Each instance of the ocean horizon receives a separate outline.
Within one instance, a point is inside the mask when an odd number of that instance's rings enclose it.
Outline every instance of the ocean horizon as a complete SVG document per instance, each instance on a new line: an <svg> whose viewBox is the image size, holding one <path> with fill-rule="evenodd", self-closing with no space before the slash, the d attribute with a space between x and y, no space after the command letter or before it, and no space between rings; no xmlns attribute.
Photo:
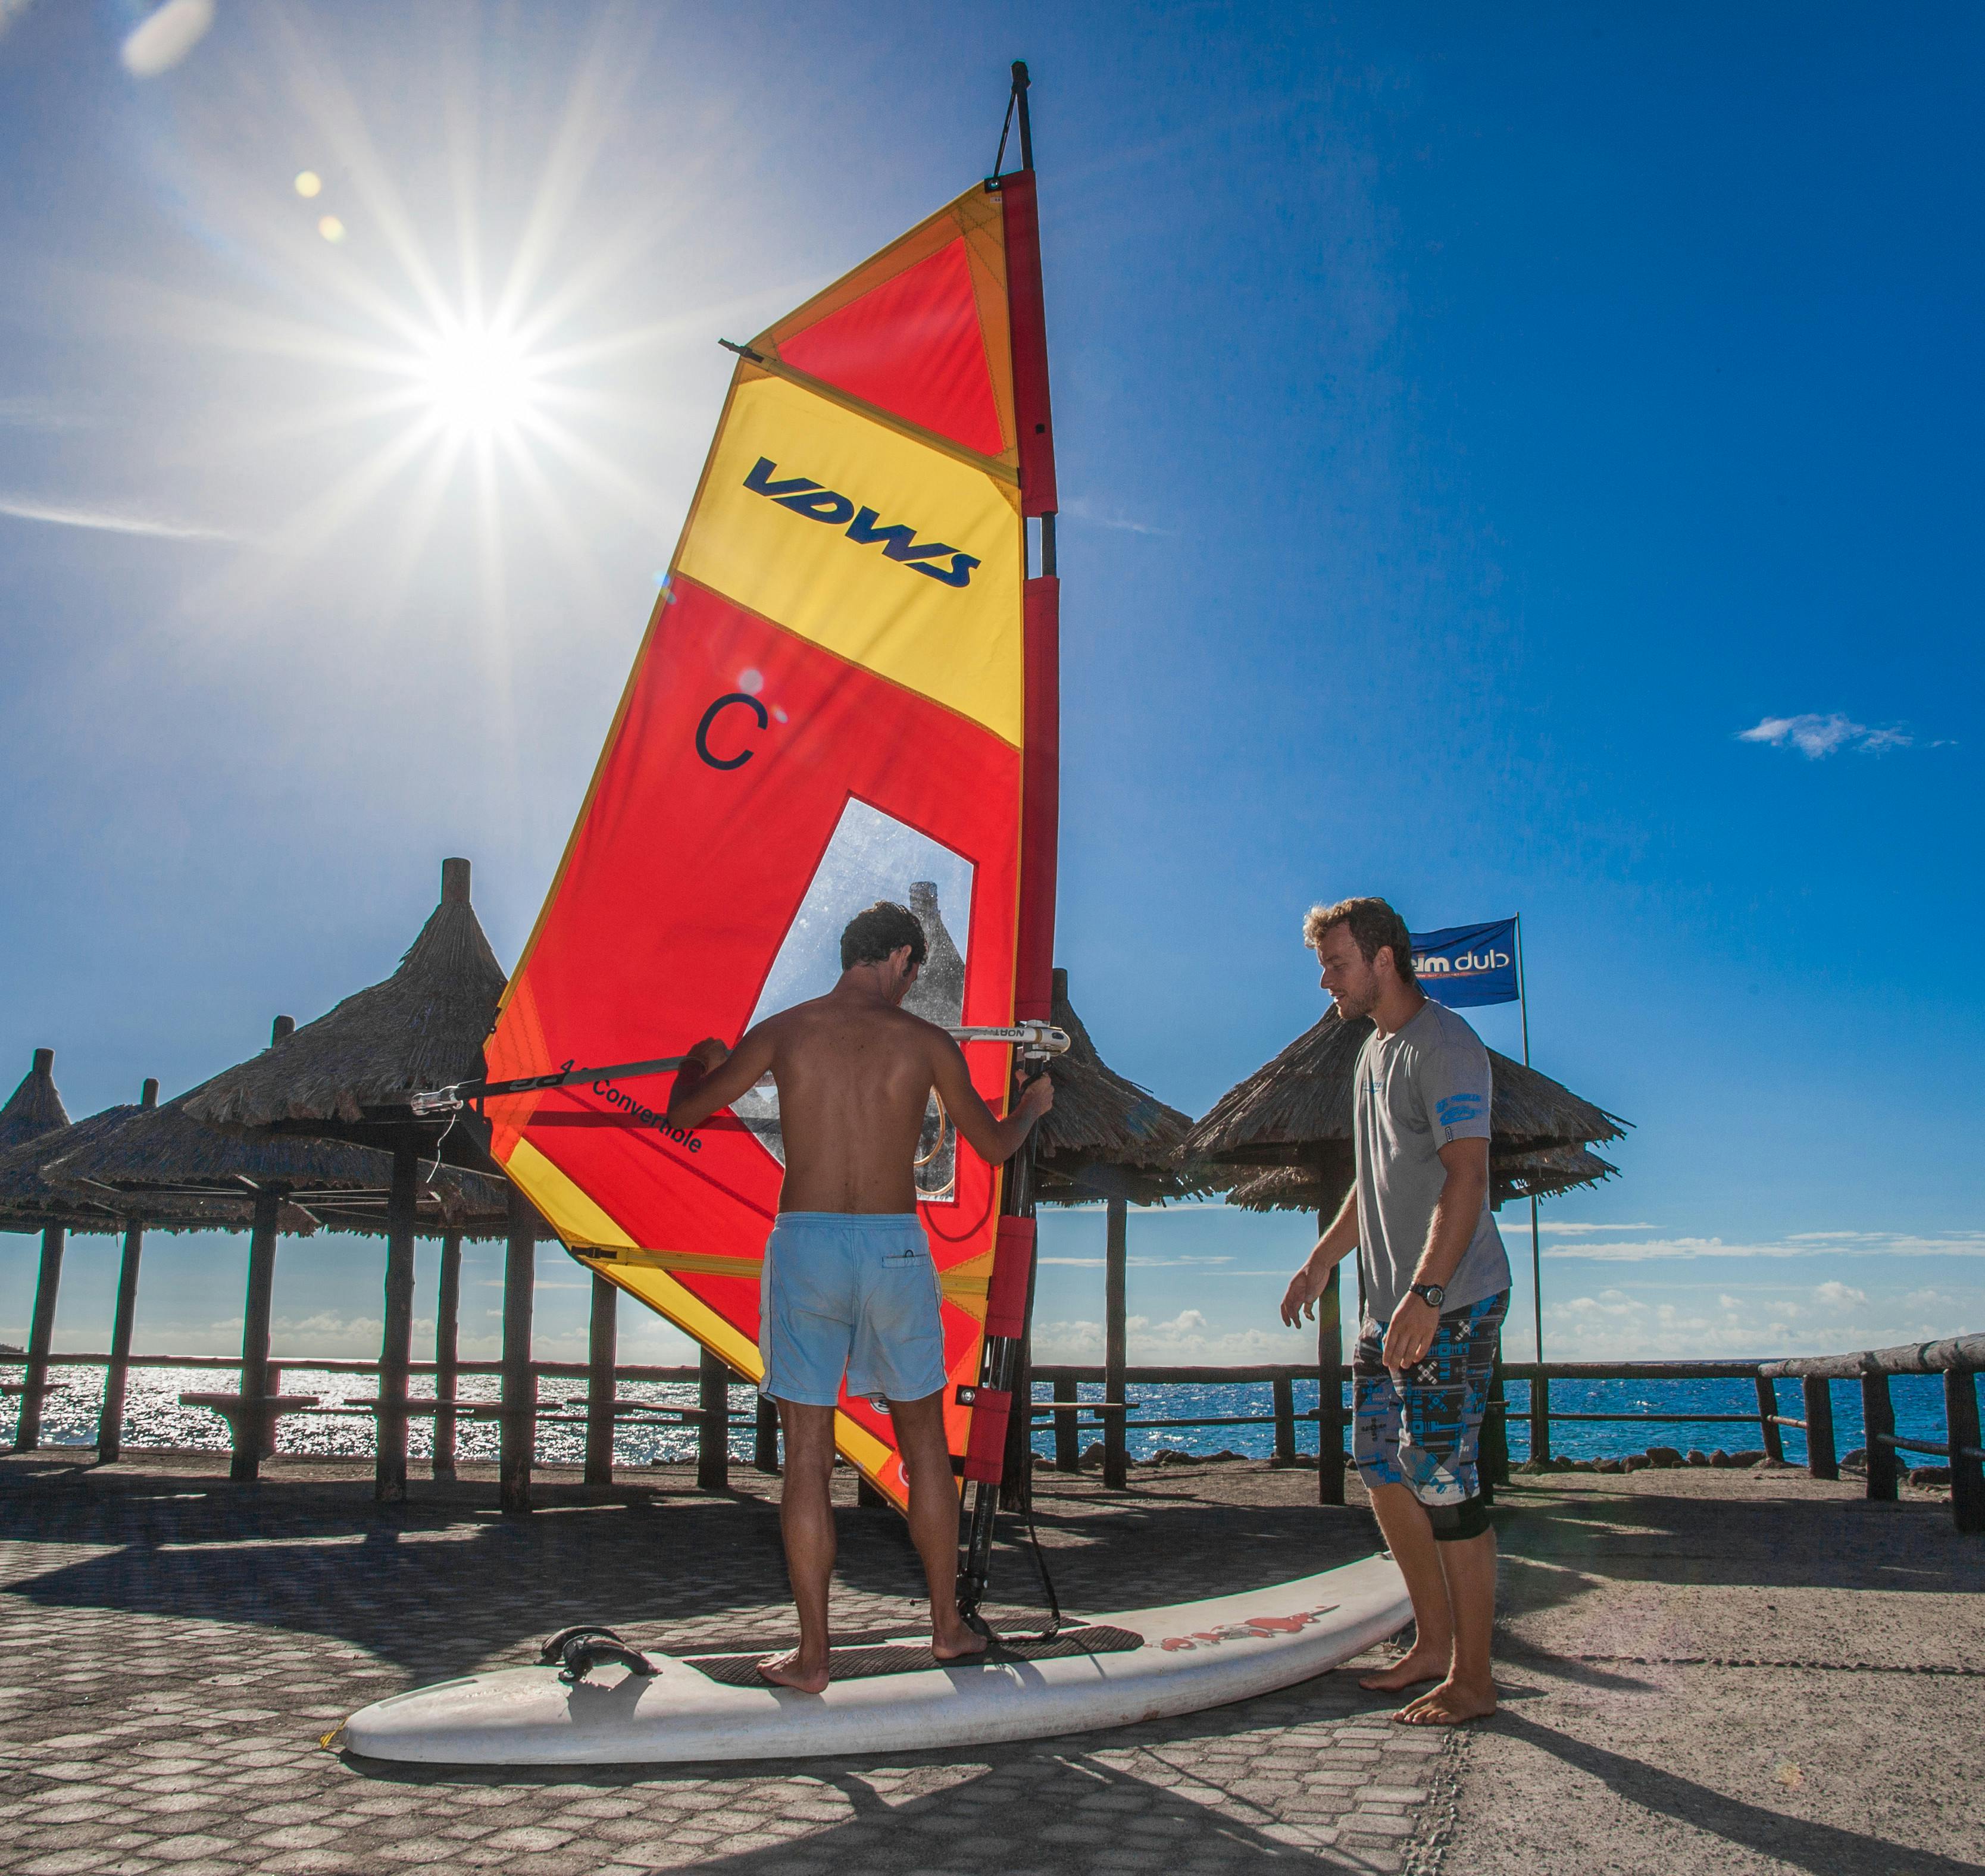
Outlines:
<svg viewBox="0 0 1985 1876"><path fill-rule="evenodd" d="M1576 1459L1624 1458L1655 1446L1735 1452L1760 1450L1754 1385L1741 1378L1671 1382L1553 1381L1550 1401L1555 1412L1668 1415L1645 1421L1554 1422L1553 1455ZM1268 1383L1136 1384L1127 1445L1133 1459L1148 1462L1163 1451L1265 1459L1273 1454L1272 1390ZM146 1367L129 1371L123 1441L130 1449L227 1451L226 1425L213 1410L180 1404L181 1393L219 1391L228 1384L226 1370ZM104 1371L100 1367L64 1364L59 1355L52 1362L42 1437L44 1445L82 1448L95 1446ZM364 1458L373 1451L370 1415L344 1418L286 1415L278 1426L277 1451L301 1456ZM623 1418L615 1426L617 1465L683 1462L696 1456L694 1429ZM1943 1403L1939 1376L1896 1376L1891 1382L1898 1436L1936 1441L1943 1435ZM317 1394L327 1408L376 1394L374 1375L327 1371L276 1357L285 1393ZM583 1458L584 1426L540 1422L535 1452L539 1464L577 1464ZM1842 1455L1865 1444L1859 1388L1835 1388L1836 1450ZM1315 1462L1316 1428L1318 1384L1299 1379L1294 1385L1298 1454ZM498 1433L493 1421L458 1421L457 1457L462 1462L495 1461ZM1510 1455L1515 1464L1530 1457L1527 1383L1507 1383ZM697 1384L623 1382L616 1397L690 1408L697 1404ZM540 1414L583 1413L582 1378L541 1378ZM463 1374L456 1397L465 1404L495 1400L500 1383L495 1374ZM433 1421L418 1415L409 1425L409 1457L432 1457ZM754 1435L748 1424L733 1426L729 1444L734 1462L750 1462ZM737 1383L729 1391L733 1416L751 1416L756 1391ZM1254 1424L1155 1428L1137 1421L1199 1418L1254 1421ZM1797 1465L1807 1458L1803 1433L1782 1429L1785 1458ZM1802 1411L1797 1383L1779 1383L1779 1411L1798 1418ZM1036 1452L1053 1456L1052 1421L1040 1422L1033 1437ZM1100 1432L1084 1423L1077 1438L1080 1451L1100 1440ZM412 1398L433 1398L432 1377L418 1376ZM1100 1384L1083 1384L1083 1400L1103 1399ZM1903 1464L1934 1462L1935 1455L1903 1453ZM1740 1416L1721 1421L1689 1421L1694 1414ZM1046 1384L1036 1384L1036 1403L1049 1403Z"/></svg>

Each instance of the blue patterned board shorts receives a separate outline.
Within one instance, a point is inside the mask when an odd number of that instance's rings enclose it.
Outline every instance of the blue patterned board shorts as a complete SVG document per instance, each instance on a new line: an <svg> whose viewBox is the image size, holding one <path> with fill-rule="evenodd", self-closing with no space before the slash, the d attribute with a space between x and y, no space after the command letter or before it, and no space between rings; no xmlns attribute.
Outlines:
<svg viewBox="0 0 1985 1876"><path fill-rule="evenodd" d="M1420 1363L1396 1376L1380 1360L1385 1325L1368 1320L1363 1325L1353 1355L1353 1460L1366 1485L1404 1484L1425 1506L1453 1506L1476 1497L1479 1487L1476 1461L1480 1430L1487 1403L1499 1333L1510 1296L1506 1290L1442 1315L1428 1354Z"/></svg>

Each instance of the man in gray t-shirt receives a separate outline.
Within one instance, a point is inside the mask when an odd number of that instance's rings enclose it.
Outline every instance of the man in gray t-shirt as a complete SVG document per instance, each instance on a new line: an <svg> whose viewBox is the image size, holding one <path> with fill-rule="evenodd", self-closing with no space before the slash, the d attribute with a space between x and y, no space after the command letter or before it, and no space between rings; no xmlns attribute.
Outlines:
<svg viewBox="0 0 1985 1876"><path fill-rule="evenodd" d="M1464 1019L1422 995L1418 1012L1391 1035L1374 1029L1358 1057L1355 1101L1357 1242L1365 1311L1379 1324L1389 1323L1415 1278L1449 1173L1441 1150L1456 1140L1490 1138L1491 1069L1486 1050ZM1488 1203L1486 1181L1480 1210L1459 1263L1443 1286L1443 1314L1508 1290L1511 1279L1505 1250Z"/></svg>
<svg viewBox="0 0 1985 1876"><path fill-rule="evenodd" d="M1488 1054L1465 1021L1423 995L1413 977L1410 937L1402 918L1384 900L1363 898L1312 910L1305 927L1340 1021L1372 1021L1356 1065L1354 1186L1284 1297L1281 1317L1292 1326L1312 1314L1338 1260L1356 1247L1366 1307L1353 1358L1353 1457L1413 1602L1416 1640L1403 1660L1361 1682L1368 1689L1393 1692L1431 1679L1439 1683L1394 1715L1409 1724L1455 1724L1495 1710L1490 1661L1496 1548L1479 1490L1476 1451L1510 1280L1507 1260L1489 1206L1491 1081Z"/></svg>

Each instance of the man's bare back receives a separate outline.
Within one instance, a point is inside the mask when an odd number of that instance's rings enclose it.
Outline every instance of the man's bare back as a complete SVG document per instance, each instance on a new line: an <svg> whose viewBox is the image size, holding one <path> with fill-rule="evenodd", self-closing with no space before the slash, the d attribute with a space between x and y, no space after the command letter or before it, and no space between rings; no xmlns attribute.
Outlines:
<svg viewBox="0 0 1985 1876"><path fill-rule="evenodd" d="M787 1442L781 1518L801 1631L799 1647L758 1664L766 1680L805 1695L821 1693L830 1680L828 1597L835 1544L830 1481L834 1460L835 1395L856 1379L849 1365L853 1317L864 1314L858 1280L835 1279L825 1303L795 1316L788 1306L806 1264L835 1264L834 1241L883 1238L894 1285L929 1259L915 1216L915 1158L933 1088L964 1141L992 1165L1008 1159L1053 1099L1045 1075L1029 1083L1006 1119L996 1118L972 1084L959 1047L946 1032L899 1008L917 975L924 941L908 909L885 903L858 917L843 937L844 973L832 991L757 1024L731 1052L714 1038L698 1045L678 1076L667 1114L670 1126L691 1129L770 1074L778 1089L785 1166L778 1226L767 1247L766 1388L778 1401ZM959 1616L955 1590L959 1501L944 1427L940 1305L933 1272L917 1323L915 1289L899 1289L878 1316L905 1348L923 1347L929 1367L888 1388L889 1407L909 1486L909 1523L931 1593L932 1651L942 1661L982 1653L987 1640ZM886 1367L887 1350L862 1357ZM782 1240L803 1267L791 1271Z"/></svg>
<svg viewBox="0 0 1985 1876"><path fill-rule="evenodd" d="M915 1210L915 1157L933 1088L959 1133L990 1164L1004 1162L1053 1099L1045 1076L1029 1084L1013 1115L996 1119L972 1085L959 1045L942 1029L900 1008L901 998L916 978L906 949L883 961L850 967L832 991L775 1015L754 1028L732 1052L714 1039L698 1044L690 1059L702 1072L682 1072L668 1110L670 1125L688 1129L738 1099L766 1074L778 1086L785 1165L780 1210L861 1214L906 1214Z"/></svg>

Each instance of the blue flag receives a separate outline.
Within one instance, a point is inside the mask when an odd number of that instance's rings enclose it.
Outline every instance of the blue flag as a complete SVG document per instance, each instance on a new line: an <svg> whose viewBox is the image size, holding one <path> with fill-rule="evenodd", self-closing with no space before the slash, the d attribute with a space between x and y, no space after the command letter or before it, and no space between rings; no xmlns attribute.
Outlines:
<svg viewBox="0 0 1985 1876"><path fill-rule="evenodd" d="M1518 1001L1519 992L1516 961L1516 920L1511 919L1412 935L1415 971L1423 992L1449 1008L1461 1008Z"/></svg>

